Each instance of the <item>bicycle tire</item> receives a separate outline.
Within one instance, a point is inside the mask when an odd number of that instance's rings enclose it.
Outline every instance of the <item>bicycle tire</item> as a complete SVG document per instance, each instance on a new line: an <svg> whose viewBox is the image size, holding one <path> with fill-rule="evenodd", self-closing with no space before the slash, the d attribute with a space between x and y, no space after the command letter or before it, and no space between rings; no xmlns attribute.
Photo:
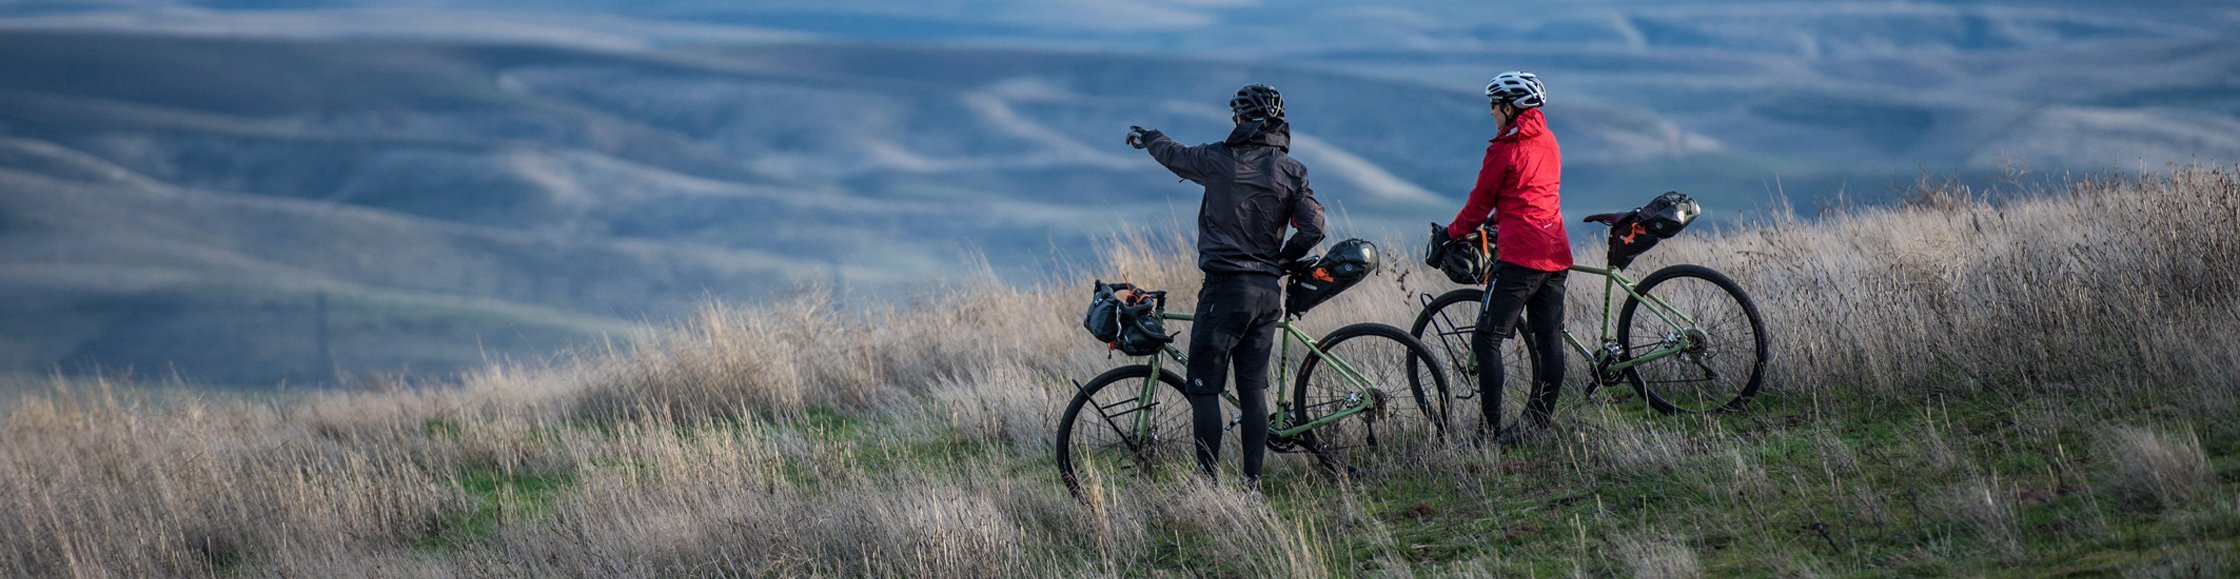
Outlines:
<svg viewBox="0 0 2240 579"><path fill-rule="evenodd" d="M1484 290L1480 288L1463 288L1447 292L1431 300L1411 324L1410 335L1424 343L1443 364L1439 367L1451 378L1448 425L1459 424L1456 414L1467 415L1480 405L1476 364L1471 342L1477 320L1482 311ZM1494 424L1521 424L1524 405L1533 393L1538 368L1530 340L1517 339L1513 330L1511 337L1503 342L1504 381L1499 405L1500 421ZM1417 380L1416 367L1410 366L1411 380Z"/></svg>
<svg viewBox="0 0 2240 579"><path fill-rule="evenodd" d="M1354 368L1372 384L1371 396L1381 398L1374 410L1346 417L1300 434L1296 439L1326 467L1340 473L1389 446L1443 441L1447 431L1447 380L1428 347L1397 327L1373 322L1342 326L1317 342L1322 351ZM1317 372L1333 365L1324 363L1325 356L1310 351L1301 364L1293 391L1294 424L1303 424L1326 417L1349 406L1358 390L1338 372ZM1406 386L1406 398L1397 400L1380 385ZM1429 384L1416 380L1418 366L1428 369ZM1379 348L1371 344L1384 340L1396 345ZM1411 408L1413 416L1401 415Z"/></svg>
<svg viewBox="0 0 2240 579"><path fill-rule="evenodd" d="M1740 286L1721 273L1700 265L1682 264L1659 269L1637 284L1637 293L1656 297L1696 322L1690 327L1678 327L1655 315L1642 316L1644 323L1637 331L1635 321L1641 298L1629 296L1619 312L1617 340L1625 347L1627 359L1655 350L1692 331L1703 340L1689 350L1628 368L1623 374L1652 407L1663 414L1731 412L1741 410L1763 385L1768 346L1761 315ZM1644 330L1653 333L1638 344L1634 336ZM1691 367L1702 379L1684 379ZM1733 379L1735 375L1747 373L1741 380Z"/></svg>
<svg viewBox="0 0 2240 579"><path fill-rule="evenodd" d="M1151 375L1151 366L1139 364L1120 367L1104 372L1080 387L1060 418L1054 447L1061 478L1075 498L1082 497L1083 482L1081 471L1095 455L1112 454L1116 465L1136 476L1149 476L1169 464L1195 466L1189 404L1183 394L1184 379L1173 372L1161 368L1157 380L1168 387L1172 396L1145 402L1137 388L1143 379ZM1118 418L1131 418L1133 412L1154 412L1147 436L1140 437L1117 424ZM1084 410L1092 407L1098 409L1088 414L1093 420L1084 421Z"/></svg>

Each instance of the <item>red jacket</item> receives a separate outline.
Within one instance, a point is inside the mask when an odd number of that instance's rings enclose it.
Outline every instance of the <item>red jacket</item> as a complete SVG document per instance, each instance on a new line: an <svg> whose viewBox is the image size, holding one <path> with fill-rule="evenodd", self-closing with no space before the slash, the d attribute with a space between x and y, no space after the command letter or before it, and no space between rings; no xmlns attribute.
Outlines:
<svg viewBox="0 0 2240 579"><path fill-rule="evenodd" d="M1492 222L1498 226L1498 260L1539 271L1562 271L1574 264L1559 201L1561 157L1556 138L1549 132L1540 109L1527 109L1488 146L1479 177L1465 205L1448 228L1450 238L1467 234L1483 223Z"/></svg>

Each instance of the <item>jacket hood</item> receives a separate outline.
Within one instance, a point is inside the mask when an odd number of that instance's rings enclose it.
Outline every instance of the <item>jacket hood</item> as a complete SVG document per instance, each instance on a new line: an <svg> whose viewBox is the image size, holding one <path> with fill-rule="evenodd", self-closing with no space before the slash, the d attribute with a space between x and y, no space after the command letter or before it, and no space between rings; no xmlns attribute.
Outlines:
<svg viewBox="0 0 2240 579"><path fill-rule="evenodd" d="M1290 138L1287 121L1281 118L1273 118L1259 121L1251 121L1238 125L1225 140L1225 144L1231 146L1256 145L1273 146L1287 153Z"/></svg>
<svg viewBox="0 0 2240 579"><path fill-rule="evenodd" d="M1520 112L1509 127L1504 127L1499 136L1492 140L1499 141L1509 141L1526 139L1545 135L1548 131L1544 117L1539 108L1531 108Z"/></svg>

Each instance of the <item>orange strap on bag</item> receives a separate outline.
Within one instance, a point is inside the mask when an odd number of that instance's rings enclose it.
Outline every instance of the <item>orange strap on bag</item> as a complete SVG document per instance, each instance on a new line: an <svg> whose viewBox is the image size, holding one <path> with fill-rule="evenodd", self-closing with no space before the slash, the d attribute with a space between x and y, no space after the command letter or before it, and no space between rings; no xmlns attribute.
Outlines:
<svg viewBox="0 0 2240 579"><path fill-rule="evenodd" d="M1622 243L1633 243L1637 236L1646 233L1646 229L1637 222L1630 225L1627 232L1621 238Z"/></svg>

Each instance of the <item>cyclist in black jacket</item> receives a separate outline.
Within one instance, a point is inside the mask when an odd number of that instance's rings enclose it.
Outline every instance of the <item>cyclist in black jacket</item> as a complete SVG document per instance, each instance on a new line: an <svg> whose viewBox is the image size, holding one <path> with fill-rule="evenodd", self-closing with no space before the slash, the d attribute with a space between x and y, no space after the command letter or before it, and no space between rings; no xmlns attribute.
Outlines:
<svg viewBox="0 0 2240 579"><path fill-rule="evenodd" d="M1280 276L1302 264L1302 260L1324 237L1324 212L1308 184L1305 166L1287 155L1290 137L1281 95L1268 85L1254 84L1241 88L1230 102L1235 128L1223 142L1184 147L1155 130L1132 127L1126 142L1150 155L1177 176L1198 183L1205 189L1198 221L1199 266L1205 275L1191 331L1187 395L1193 409L1193 431L1199 465L1205 476L1213 477L1223 428L1218 396L1225 386L1225 372L1234 365L1238 398L1242 407L1242 472L1249 484L1258 483L1268 434L1269 413L1265 398L1268 359L1275 339L1275 323L1283 316ZM1284 235L1287 225L1299 230L1286 241Z"/></svg>

